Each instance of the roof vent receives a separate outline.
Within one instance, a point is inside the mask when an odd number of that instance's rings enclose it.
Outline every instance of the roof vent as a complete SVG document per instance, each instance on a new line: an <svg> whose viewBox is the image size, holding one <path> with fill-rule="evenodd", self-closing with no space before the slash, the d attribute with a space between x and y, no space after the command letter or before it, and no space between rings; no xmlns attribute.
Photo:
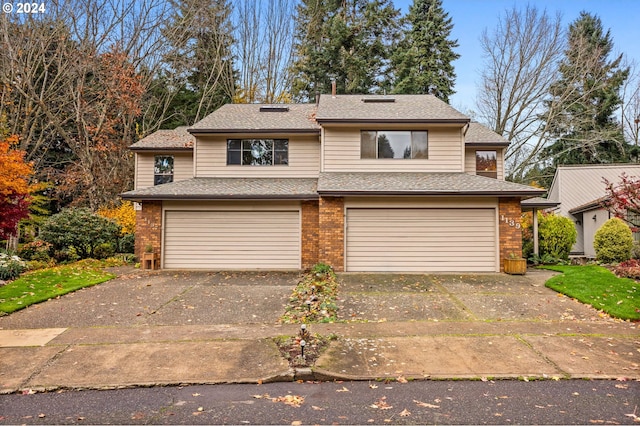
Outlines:
<svg viewBox="0 0 640 426"><path fill-rule="evenodd" d="M260 112L287 112L289 111L289 107L287 106L267 105L260 107Z"/></svg>
<svg viewBox="0 0 640 426"><path fill-rule="evenodd" d="M383 98L364 98L361 100L365 103L391 103L395 102L395 98L390 98L387 97Z"/></svg>

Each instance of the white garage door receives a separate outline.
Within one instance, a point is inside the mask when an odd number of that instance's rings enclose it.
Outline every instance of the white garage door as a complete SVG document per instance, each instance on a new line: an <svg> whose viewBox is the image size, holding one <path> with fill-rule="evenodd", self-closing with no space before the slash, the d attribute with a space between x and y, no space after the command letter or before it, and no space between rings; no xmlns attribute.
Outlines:
<svg viewBox="0 0 640 426"><path fill-rule="evenodd" d="M300 269L300 220L298 211L167 211L165 218L164 257L163 267L169 269L175 268L188 269Z"/></svg>
<svg viewBox="0 0 640 426"><path fill-rule="evenodd" d="M466 209L412 208L387 209L382 208L348 208L347 212L346 249L347 262L346 271L445 272L496 272L496 226L495 209L491 208Z"/></svg>

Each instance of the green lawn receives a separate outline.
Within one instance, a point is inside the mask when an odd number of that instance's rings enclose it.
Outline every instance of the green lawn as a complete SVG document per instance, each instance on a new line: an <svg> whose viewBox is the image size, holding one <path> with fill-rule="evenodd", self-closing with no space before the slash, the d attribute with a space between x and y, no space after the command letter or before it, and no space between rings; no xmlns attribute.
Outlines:
<svg viewBox="0 0 640 426"><path fill-rule="evenodd" d="M571 297L605 312L614 317L627 320L640 320L640 284L632 279L616 277L609 269L595 265L585 266L546 266L542 268L564 273L552 278L545 283L547 287Z"/></svg>
<svg viewBox="0 0 640 426"><path fill-rule="evenodd" d="M98 284L110 280L116 276L103 270L104 263L92 260L86 260L71 264L25 273L19 278L0 288L0 315L3 313L7 314L24 308L30 305L48 300L82 288Z"/></svg>

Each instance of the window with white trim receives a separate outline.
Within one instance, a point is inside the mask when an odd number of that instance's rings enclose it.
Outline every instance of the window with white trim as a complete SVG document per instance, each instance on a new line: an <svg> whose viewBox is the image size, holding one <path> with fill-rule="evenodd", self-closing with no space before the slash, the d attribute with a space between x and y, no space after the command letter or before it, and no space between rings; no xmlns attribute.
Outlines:
<svg viewBox="0 0 640 426"><path fill-rule="evenodd" d="M258 166L281 165L288 165L288 139L229 139L227 142L227 165L243 165Z"/></svg>

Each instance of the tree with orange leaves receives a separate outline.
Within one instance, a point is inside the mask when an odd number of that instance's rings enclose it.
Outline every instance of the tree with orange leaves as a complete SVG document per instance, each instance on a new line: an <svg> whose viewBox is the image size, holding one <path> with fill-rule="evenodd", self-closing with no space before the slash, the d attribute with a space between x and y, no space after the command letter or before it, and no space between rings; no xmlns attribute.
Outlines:
<svg viewBox="0 0 640 426"><path fill-rule="evenodd" d="M18 136L11 136L0 140L0 240L8 238L17 234L17 226L20 220L29 216L30 192L29 179L33 173L33 169L31 164L26 162L24 158L26 152L12 147L18 143Z"/></svg>

